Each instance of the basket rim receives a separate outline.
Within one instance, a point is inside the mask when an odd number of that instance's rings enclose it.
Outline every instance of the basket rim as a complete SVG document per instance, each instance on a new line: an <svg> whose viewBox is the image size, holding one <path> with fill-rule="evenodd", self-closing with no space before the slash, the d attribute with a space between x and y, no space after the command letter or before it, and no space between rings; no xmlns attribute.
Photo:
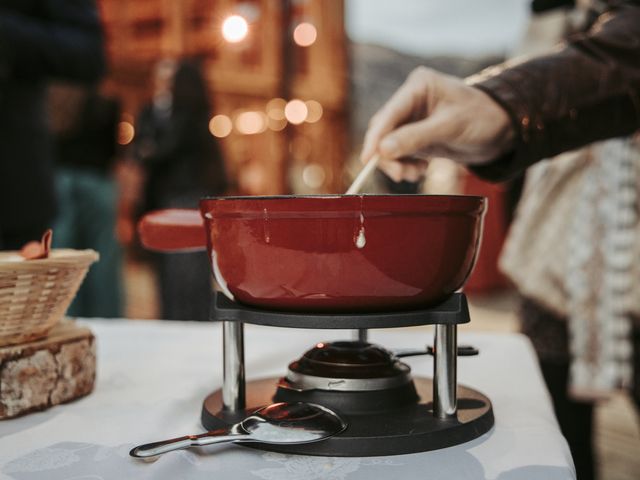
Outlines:
<svg viewBox="0 0 640 480"><path fill-rule="evenodd" d="M5 267L16 267L22 265L46 265L50 263L55 263L59 261L77 261L81 260L90 261L97 261L99 258L99 253L92 249L86 249L82 250L61 248L52 249L48 258L28 260L16 258L20 256L20 252L15 250L7 251L0 251L0 268Z"/></svg>

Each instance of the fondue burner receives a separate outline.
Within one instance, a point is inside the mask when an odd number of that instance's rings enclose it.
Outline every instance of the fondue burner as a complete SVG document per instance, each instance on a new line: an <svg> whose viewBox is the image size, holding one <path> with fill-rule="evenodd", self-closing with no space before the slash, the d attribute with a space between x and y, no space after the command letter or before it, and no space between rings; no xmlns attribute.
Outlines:
<svg viewBox="0 0 640 480"><path fill-rule="evenodd" d="M370 414L379 413L417 403L419 399L410 374L410 367L399 360L390 352L379 346L360 341L339 341L330 343L320 343L304 354L302 358L290 364L287 375L279 381L274 400L290 402L301 401L320 404L348 415Z"/></svg>
<svg viewBox="0 0 640 480"><path fill-rule="evenodd" d="M260 407L275 402L308 402L323 405L336 411L349 425L344 432L321 442L295 445L250 445L255 448L286 453L332 456L374 456L412 453L443 448L472 440L490 430L494 422L491 403L487 397L472 389L456 385L457 355L473 355L478 353L472 347L457 347L457 325L470 322L465 295L457 292L441 304L428 309L387 313L315 314L267 311L239 305L218 294L214 299L211 318L223 322L223 350L224 372L223 387L205 398L202 413L202 424L208 431L235 423ZM358 329L358 340L319 343L290 364L285 377L254 380L245 385L243 323L296 328L315 328ZM380 346L367 342L367 328L381 328L423 325L434 324L436 330L434 346L421 350L390 351ZM431 353L434 357L434 379L412 377L410 368L400 358Z"/></svg>

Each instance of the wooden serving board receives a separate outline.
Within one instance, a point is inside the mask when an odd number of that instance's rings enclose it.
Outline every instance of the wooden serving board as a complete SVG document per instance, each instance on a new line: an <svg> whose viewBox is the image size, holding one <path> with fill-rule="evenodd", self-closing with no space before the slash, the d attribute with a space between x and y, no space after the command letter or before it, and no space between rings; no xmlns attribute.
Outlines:
<svg viewBox="0 0 640 480"><path fill-rule="evenodd" d="M73 321L64 320L53 328L46 338L22 344L0 347L0 419L6 419L34 411L42 410L58 404L65 403L88 394L93 390L96 372L95 338L88 328L78 326Z"/></svg>

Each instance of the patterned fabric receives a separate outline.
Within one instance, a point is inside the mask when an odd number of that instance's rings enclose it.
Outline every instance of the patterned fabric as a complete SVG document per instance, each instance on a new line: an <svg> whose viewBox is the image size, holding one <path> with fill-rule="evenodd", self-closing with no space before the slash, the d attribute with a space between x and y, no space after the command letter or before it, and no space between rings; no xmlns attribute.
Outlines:
<svg viewBox="0 0 640 480"><path fill-rule="evenodd" d="M637 212L640 177L638 170L640 152L630 140L612 140L593 147L594 155L580 188L569 232L567 265L564 282L568 291L570 345L573 359L571 367L571 386L576 396L592 396L620 385L628 386L632 377L631 361L632 352L629 313L640 306L640 285L633 280L640 278L640 272L634 259L634 243L639 243L640 229Z"/></svg>
<svg viewBox="0 0 640 480"><path fill-rule="evenodd" d="M557 315L542 306L537 302L527 298L521 298L518 314L520 319L521 330L531 341L544 371L545 364L553 368L554 372L568 367L571 361L571 355L569 351L569 342L568 319ZM640 318L632 316L632 325L633 367L634 373L629 392L638 409L640 409ZM561 388L566 390L566 385L559 387L546 383L554 398L561 393L554 392L554 388Z"/></svg>
<svg viewBox="0 0 640 480"><path fill-rule="evenodd" d="M631 359L632 353L630 315L640 315L640 263L633 260L640 258L640 223L638 219L639 200L637 190L640 183L640 148L632 139L615 139L560 156L530 169L523 196L500 262L501 268L512 280L523 295L537 302L568 322L571 369L570 389L576 397L596 398L607 395L611 390L629 384L632 376Z"/></svg>

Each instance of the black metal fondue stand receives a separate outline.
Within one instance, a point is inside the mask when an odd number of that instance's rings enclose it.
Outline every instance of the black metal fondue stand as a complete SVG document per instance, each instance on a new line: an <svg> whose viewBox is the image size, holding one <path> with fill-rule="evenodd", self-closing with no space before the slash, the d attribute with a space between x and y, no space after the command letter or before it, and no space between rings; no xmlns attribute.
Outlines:
<svg viewBox="0 0 640 480"><path fill-rule="evenodd" d="M428 309L389 313L315 314L268 311L239 305L218 294L213 300L211 320L223 322L223 386L205 399L201 417L203 426L210 431L237 422L261 406L280 401L302 401L320 404L336 410L349 425L344 432L321 442L297 445L276 445L254 444L255 448L286 453L334 456L373 456L402 454L433 450L463 443L478 437L492 428L494 422L491 403L487 397L472 389L457 385L457 355L463 353L457 347L457 325L470 322L465 294L455 293L441 304ZM292 362L285 377L261 379L245 383L243 323L281 327L321 329L357 329L357 340L317 344L297 361ZM392 353L381 347L367 342L367 329L414 326L435 325L434 347L428 351ZM434 357L433 379L410 377L410 367L399 358L419 354L431 353Z"/></svg>

